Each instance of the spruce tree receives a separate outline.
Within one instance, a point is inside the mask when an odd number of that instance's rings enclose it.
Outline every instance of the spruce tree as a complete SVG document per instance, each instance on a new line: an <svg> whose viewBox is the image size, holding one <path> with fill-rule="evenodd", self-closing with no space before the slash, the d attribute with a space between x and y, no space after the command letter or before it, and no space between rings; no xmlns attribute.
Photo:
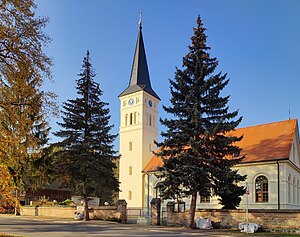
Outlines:
<svg viewBox="0 0 300 237"><path fill-rule="evenodd" d="M197 27L193 29L194 34L191 38L191 45L188 47L189 51L182 61L182 69L176 68L175 79L170 81L171 95L171 106L167 107L163 107L166 112L172 115L172 118L161 119L161 123L167 127L166 131L161 133L164 141L158 144L161 149L157 154L163 158L165 164L160 169L161 173L158 176L161 180L159 187L163 198L172 198L179 199L183 197L191 197L191 204L188 225L189 229L194 227L194 218L196 207L197 195L204 196L220 195L221 199L225 197L221 185L239 190L238 196L244 191L243 187L238 187L236 183L245 179L245 177L241 176L230 168L240 162L241 158L230 159L233 155L239 153L241 149L233 143L241 140L243 137L228 136L227 133L235 129L241 121L242 117L236 118L239 111L229 112L228 104L229 96L222 96L221 91L225 88L229 81L226 75L221 73L215 73L218 63L217 59L209 54L210 47L206 46L206 41L207 37L200 16L197 19ZM226 175L231 178L226 179L223 183L221 181ZM219 170L226 170L225 174ZM234 202L234 206L239 204ZM231 193L232 196L236 195Z"/></svg>
<svg viewBox="0 0 300 237"><path fill-rule="evenodd" d="M62 115L63 122L58 124L63 128L54 134L64 139L58 143L59 149L56 160L57 168L68 182L69 187L73 188L76 194L82 196L84 204L84 216L85 220L89 220L88 209L88 197L95 194L98 190L104 190L111 193L119 191L119 184L115 176L114 171L116 167L114 161L117 157L112 144L116 136L109 133L113 126L109 124L110 115L107 106L108 104L104 102L100 99L103 93L98 83L94 81L95 74L90 61L89 50L83 60L82 71L78 74L79 78L76 86L78 97L75 99L70 99L65 102L64 101Z"/></svg>

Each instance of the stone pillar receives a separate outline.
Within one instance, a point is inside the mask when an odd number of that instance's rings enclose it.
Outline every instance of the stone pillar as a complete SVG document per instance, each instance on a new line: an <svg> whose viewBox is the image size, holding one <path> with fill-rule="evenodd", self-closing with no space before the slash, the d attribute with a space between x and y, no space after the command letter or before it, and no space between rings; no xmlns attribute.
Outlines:
<svg viewBox="0 0 300 237"><path fill-rule="evenodd" d="M167 204L167 221L168 225L171 224L171 225L174 224L173 216L174 210L174 203L173 201L169 201Z"/></svg>
<svg viewBox="0 0 300 237"><path fill-rule="evenodd" d="M121 224L122 222L124 225L127 221L127 204L126 200L122 199L118 200L116 204L117 207L117 211L120 212L119 220Z"/></svg>
<svg viewBox="0 0 300 237"><path fill-rule="evenodd" d="M151 201L151 225L160 225L160 221L161 217L160 218L161 212L161 200L158 198L153 198Z"/></svg>

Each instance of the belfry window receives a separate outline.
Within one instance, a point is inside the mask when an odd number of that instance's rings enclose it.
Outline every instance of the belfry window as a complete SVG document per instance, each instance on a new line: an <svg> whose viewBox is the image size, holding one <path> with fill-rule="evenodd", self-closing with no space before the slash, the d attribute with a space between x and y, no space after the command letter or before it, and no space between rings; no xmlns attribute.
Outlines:
<svg viewBox="0 0 300 237"><path fill-rule="evenodd" d="M149 125L152 126L152 117L150 113L149 116Z"/></svg>
<svg viewBox="0 0 300 237"><path fill-rule="evenodd" d="M133 113L130 113L130 119L129 117L130 121L129 124L132 125L133 123Z"/></svg>
<svg viewBox="0 0 300 237"><path fill-rule="evenodd" d="M256 198L256 202L268 202L268 181L267 177L261 175L257 177L255 181L255 186Z"/></svg>
<svg viewBox="0 0 300 237"><path fill-rule="evenodd" d="M129 125L128 124L128 114L126 114L125 117L125 126Z"/></svg>
<svg viewBox="0 0 300 237"><path fill-rule="evenodd" d="M137 122L137 112L135 112L134 115L134 124L138 123Z"/></svg>
<svg viewBox="0 0 300 237"><path fill-rule="evenodd" d="M132 166L129 166L129 175L132 175Z"/></svg>

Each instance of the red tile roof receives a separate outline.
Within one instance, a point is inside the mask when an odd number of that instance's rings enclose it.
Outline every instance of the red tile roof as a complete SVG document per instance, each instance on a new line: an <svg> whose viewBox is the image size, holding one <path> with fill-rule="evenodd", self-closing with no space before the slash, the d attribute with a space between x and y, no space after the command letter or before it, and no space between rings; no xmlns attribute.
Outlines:
<svg viewBox="0 0 300 237"><path fill-rule="evenodd" d="M251 162L260 162L267 161L284 159L288 159L290 154L292 142L297 128L297 119L291 119L293 120L288 120L266 124L259 125L242 128L239 128L234 131L228 134L231 135L239 136L243 135L243 139L236 144L241 148L242 148L241 155L246 155L242 163ZM158 167L162 166L163 162L161 158L154 155L144 169L143 172L157 171Z"/></svg>

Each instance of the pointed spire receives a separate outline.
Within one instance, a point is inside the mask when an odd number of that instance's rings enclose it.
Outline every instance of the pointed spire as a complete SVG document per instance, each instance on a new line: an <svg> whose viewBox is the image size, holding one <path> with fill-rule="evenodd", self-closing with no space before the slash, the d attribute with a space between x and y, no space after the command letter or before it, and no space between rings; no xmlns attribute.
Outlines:
<svg viewBox="0 0 300 237"><path fill-rule="evenodd" d="M139 19L139 28L141 31L142 27L142 13L140 10L139 14L140 12Z"/></svg>
<svg viewBox="0 0 300 237"><path fill-rule="evenodd" d="M140 11L139 26L139 31L137 39L135 51L132 68L131 72L130 81L128 87L118 96L122 96L137 92L142 90L147 92L156 98L160 100L159 96L155 93L151 86L150 78L148 70L147 62L142 33L142 24L141 13Z"/></svg>

